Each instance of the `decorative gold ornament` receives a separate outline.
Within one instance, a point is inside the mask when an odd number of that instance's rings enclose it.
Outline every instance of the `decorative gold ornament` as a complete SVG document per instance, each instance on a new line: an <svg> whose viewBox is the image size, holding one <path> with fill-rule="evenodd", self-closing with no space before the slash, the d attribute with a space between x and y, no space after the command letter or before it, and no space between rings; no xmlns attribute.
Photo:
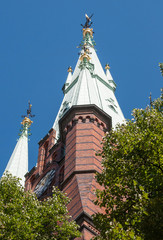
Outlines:
<svg viewBox="0 0 163 240"><path fill-rule="evenodd" d="M34 122L29 119L30 118L25 117L21 123L24 127L25 124L29 124L27 125L29 126Z"/></svg>
<svg viewBox="0 0 163 240"><path fill-rule="evenodd" d="M80 59L82 61L85 59L87 59L87 61L91 61L89 60L91 59L89 55L84 52L81 56Z"/></svg>
<svg viewBox="0 0 163 240"><path fill-rule="evenodd" d="M85 28L87 29L83 28L83 38L85 38L86 34L89 33L92 38L93 36L93 28L89 29L91 28Z"/></svg>
<svg viewBox="0 0 163 240"><path fill-rule="evenodd" d="M105 67L106 71L108 69L109 71L110 67L109 64L106 64Z"/></svg>
<svg viewBox="0 0 163 240"><path fill-rule="evenodd" d="M73 72L73 70L72 70L71 66L68 68L68 72Z"/></svg>

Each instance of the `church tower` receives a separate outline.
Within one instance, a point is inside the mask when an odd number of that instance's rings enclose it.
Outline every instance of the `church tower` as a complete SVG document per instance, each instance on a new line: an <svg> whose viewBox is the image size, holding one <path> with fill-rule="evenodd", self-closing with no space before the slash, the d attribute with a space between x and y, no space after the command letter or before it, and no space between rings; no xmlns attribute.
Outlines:
<svg viewBox="0 0 163 240"><path fill-rule="evenodd" d="M30 172L26 174L26 190L30 190L34 191L40 200L52 195L52 186L56 186L66 193L71 200L68 206L69 213L76 222L80 225L80 229L82 233L82 239L88 240L97 235L98 233L93 224L92 219L92 214L102 210L93 204L95 197L95 190L99 187L95 179L95 174L101 171L101 158L95 154L101 147L101 141L106 131L110 131L112 127L114 128L116 124L124 122L124 117L114 93L115 93L116 85L111 75L108 63L105 68L107 72L104 72L95 50L95 43L93 39L93 30L91 27L91 20L86 14L86 22L83 28L83 38L79 48L81 48L80 55L73 73L69 66L67 79L62 89L64 96L59 110L53 126L46 136L39 142L39 149L37 165Z"/></svg>

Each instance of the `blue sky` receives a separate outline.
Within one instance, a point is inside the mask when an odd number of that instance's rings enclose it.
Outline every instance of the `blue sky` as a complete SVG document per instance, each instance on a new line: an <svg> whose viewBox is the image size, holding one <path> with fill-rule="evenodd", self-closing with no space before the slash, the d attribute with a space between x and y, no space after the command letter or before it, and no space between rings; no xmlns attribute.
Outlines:
<svg viewBox="0 0 163 240"><path fill-rule="evenodd" d="M111 68L110 71L117 85L116 96L123 112L127 119L131 118L131 112L133 108L144 108L149 102L149 95L151 91L153 99L159 97L163 79L159 70L158 63L163 61L163 32L162 28L163 16L163 1L161 0L93 0L68 0L57 1L53 0L6 0L0 2L0 97L0 147L1 151L0 170L0 177L3 172L14 148L17 140L20 127L21 115L25 114L28 106L28 100L31 100L33 106L34 122L31 128L32 132L29 144L29 170L37 163L38 143L47 133L51 129L61 102L63 97L61 90L67 76L67 69L70 64L74 70L77 61L79 49L76 48L80 43L82 39L82 33L80 24L85 22L84 14L94 14L93 18L94 38L96 45L97 53L103 67L109 62Z"/></svg>

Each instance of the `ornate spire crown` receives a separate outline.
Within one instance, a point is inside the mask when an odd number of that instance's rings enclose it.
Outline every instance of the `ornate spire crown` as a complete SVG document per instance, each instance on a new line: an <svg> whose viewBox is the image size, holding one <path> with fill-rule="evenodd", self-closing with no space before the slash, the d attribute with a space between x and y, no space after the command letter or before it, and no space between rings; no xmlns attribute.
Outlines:
<svg viewBox="0 0 163 240"><path fill-rule="evenodd" d="M28 103L29 106L27 110L27 115L22 115L23 119L24 118L22 122L21 121L22 127L22 129L20 129L21 133L19 134L20 136L24 135L28 136L32 134L28 132L30 132L30 127L33 122L34 121L31 121L29 117L33 117L36 116L31 114L31 110L32 104L31 105L29 100Z"/></svg>
<svg viewBox="0 0 163 240"><path fill-rule="evenodd" d="M93 13L89 18L87 14L85 14L86 20L86 21L84 25L82 24L80 25L84 28L82 29L83 31L83 40L80 45L79 47L81 48L81 54L80 58L81 62L83 62L82 66L86 64L90 61L91 58L90 53L91 55L90 48L91 47L95 48L94 47L95 43L93 40L93 28L90 28L92 24L91 17L92 19Z"/></svg>
<svg viewBox="0 0 163 240"><path fill-rule="evenodd" d="M89 18L87 14L85 14L86 20L85 24L84 25L82 24L80 25L84 28L82 29L83 31L83 39L89 40L87 39L90 35L91 38L93 38L93 28L90 28L93 22L92 23L91 19L93 15L93 13Z"/></svg>

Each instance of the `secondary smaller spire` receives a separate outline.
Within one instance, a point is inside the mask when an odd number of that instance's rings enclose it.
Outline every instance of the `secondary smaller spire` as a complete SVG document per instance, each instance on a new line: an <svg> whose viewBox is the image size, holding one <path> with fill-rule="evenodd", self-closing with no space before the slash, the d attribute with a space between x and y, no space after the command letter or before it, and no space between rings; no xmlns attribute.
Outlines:
<svg viewBox="0 0 163 240"><path fill-rule="evenodd" d="M31 135L30 132L30 127L32 123L32 122L29 117L33 117L35 116L31 114L31 106L30 101L28 102L29 106L27 110L27 115L23 115L22 117L24 118L22 122L21 121L22 126L21 133L18 135L20 136L12 154L10 158L4 173L7 171L12 174L12 175L17 177L20 178L20 182L22 186L24 186L25 180L24 176L28 171L28 136Z"/></svg>

